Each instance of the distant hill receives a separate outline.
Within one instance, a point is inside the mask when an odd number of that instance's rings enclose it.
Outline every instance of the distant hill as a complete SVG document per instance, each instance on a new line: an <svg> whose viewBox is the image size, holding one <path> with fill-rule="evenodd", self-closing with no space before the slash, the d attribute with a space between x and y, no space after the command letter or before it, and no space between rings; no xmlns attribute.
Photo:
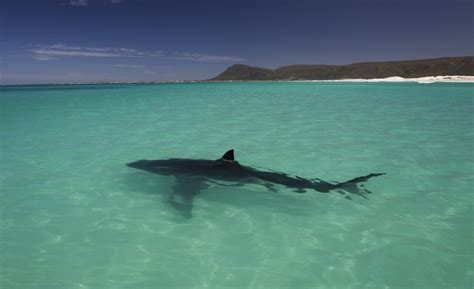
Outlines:
<svg viewBox="0 0 474 289"><path fill-rule="evenodd" d="M364 79L398 76L406 78L412 78L430 76L455 75L474 75L474 57L470 56L468 57L452 57L432 59L401 61L375 62L369 62L357 63L346 65L290 65L281 67L273 70L269 69L239 64L232 65L219 75L211 79L216 81L237 80L324 80L347 79L363 78Z"/></svg>

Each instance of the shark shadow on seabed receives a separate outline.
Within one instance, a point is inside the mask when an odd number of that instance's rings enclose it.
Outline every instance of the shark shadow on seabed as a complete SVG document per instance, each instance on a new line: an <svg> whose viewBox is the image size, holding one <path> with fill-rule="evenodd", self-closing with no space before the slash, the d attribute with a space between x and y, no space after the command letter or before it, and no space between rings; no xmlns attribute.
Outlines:
<svg viewBox="0 0 474 289"><path fill-rule="evenodd" d="M192 218L193 199L202 192L214 186L231 187L244 187L248 185L258 185L272 192L278 192L277 186L282 186L292 190L296 193L305 193L309 190L325 193L335 191L341 194L353 194L366 198L371 192L364 187L362 183L373 177L384 175L386 173L373 173L342 182L328 182L318 178L308 179L280 172L260 170L250 166L242 165L234 159L234 150L229 150L220 158L216 160L174 158L158 160L141 160L127 164L127 166L164 176L175 176L175 181L171 193L168 198L168 202L186 218ZM351 199L350 195L346 195L346 198Z"/></svg>

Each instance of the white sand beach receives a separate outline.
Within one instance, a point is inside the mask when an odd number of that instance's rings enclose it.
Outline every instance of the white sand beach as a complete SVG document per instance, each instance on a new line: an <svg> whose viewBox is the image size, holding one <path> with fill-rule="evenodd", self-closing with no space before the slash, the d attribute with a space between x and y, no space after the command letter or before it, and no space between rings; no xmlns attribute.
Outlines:
<svg viewBox="0 0 474 289"><path fill-rule="evenodd" d="M413 82L424 83L447 82L470 82L468 83L474 82L474 76L450 75L446 76L432 76L416 78L405 78L396 76L394 77L383 78L365 79L347 79L331 80L337 82Z"/></svg>

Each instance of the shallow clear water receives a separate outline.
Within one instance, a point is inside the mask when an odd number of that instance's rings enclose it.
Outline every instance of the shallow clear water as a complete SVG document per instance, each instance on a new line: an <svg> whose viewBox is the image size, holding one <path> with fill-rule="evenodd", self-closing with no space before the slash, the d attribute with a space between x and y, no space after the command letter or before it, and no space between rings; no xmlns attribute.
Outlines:
<svg viewBox="0 0 474 289"><path fill-rule="evenodd" d="M0 288L10 289L125 288L449 288L471 288L473 283L473 237L474 135L473 124L474 84L358 83L199 83L189 84L0 87L1 178L0 203ZM309 178L316 177L331 181L341 181L373 172L387 172L385 176L372 179L365 186L374 193L366 200L355 195L351 201L336 193L324 194L313 192L298 194L283 190L275 194L259 187L211 187L196 198L192 219L185 219L165 201L173 186L174 179L127 168L125 164L135 160L174 157L217 159L229 148L236 149L236 159L244 164L273 169Z"/></svg>

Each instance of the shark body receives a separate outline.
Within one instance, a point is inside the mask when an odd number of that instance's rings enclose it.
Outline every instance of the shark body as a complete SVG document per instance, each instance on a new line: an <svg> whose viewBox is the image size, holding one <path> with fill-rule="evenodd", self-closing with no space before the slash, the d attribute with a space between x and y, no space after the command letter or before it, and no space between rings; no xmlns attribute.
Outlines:
<svg viewBox="0 0 474 289"><path fill-rule="evenodd" d="M323 193L327 193L331 191L336 190L341 193L350 193L359 195L364 197L370 192L360 184L373 177L384 175L386 173L374 173L354 178L344 182L334 183L325 181L318 178L308 179L297 176L292 176L285 173L273 171L265 171L249 166L242 165L234 159L234 149L228 151L220 158L216 160L200 159L192 159L174 158L158 160L141 160L126 164L127 166L138 169L165 176L174 176L176 180L173 188L173 192L169 198L169 202L187 218L192 216L193 199L204 189L208 188L210 184L225 185L218 182L221 181L234 183L237 186L243 186L246 184L258 184L263 186L269 190L276 192L275 185L280 185L293 190L297 193L304 193L308 190L312 190ZM181 200L177 200L178 195Z"/></svg>

